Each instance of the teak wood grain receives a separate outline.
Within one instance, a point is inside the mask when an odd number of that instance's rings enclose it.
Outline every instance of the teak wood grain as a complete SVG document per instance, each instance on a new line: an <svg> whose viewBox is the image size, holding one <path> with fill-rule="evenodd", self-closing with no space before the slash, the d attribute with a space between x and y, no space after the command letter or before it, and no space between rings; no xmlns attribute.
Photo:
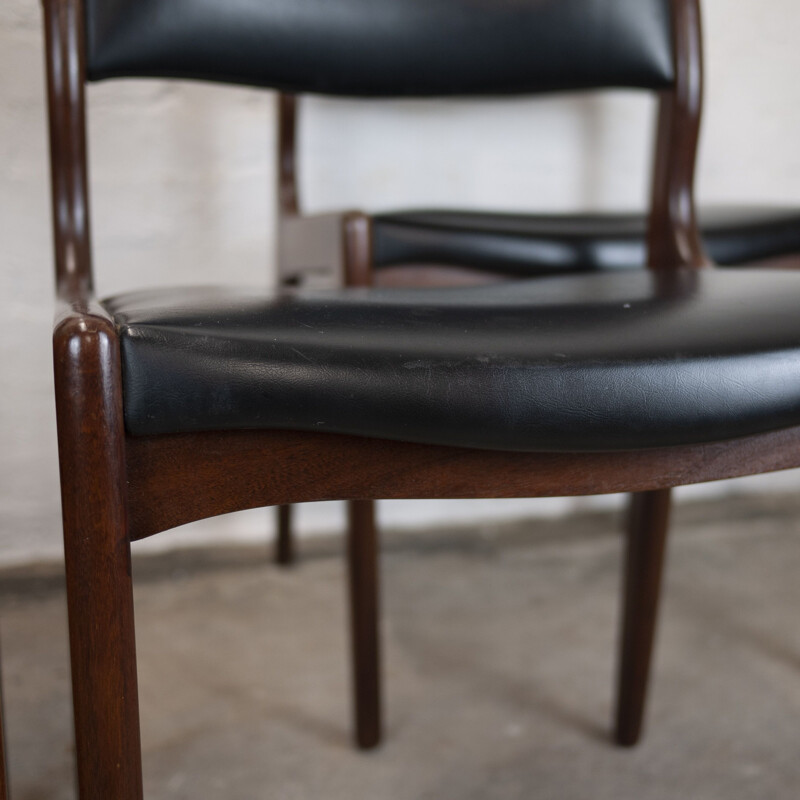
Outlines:
<svg viewBox="0 0 800 800"><path fill-rule="evenodd" d="M89 296L93 290L85 118L85 59L83 41L83 10L81 0L43 0L44 19L51 181L53 234L56 287L59 296Z"/></svg>
<svg viewBox="0 0 800 800"><path fill-rule="evenodd" d="M187 522L235 510L287 503L339 499L396 499L495 498L565 496L651 490L772 471L800 466L800 427L725 442L638 451L572 454L501 452L426 445L332 434L270 431L234 431L127 438L131 537L138 540Z"/></svg>
<svg viewBox="0 0 800 800"><path fill-rule="evenodd" d="M142 786L134 623L126 490L126 468L119 344L113 321L93 299L85 133L83 15L81 0L44 0L56 287L60 302L53 335L54 369L72 678L78 789L81 800L142 800Z"/></svg>
<svg viewBox="0 0 800 800"><path fill-rule="evenodd" d="M101 309L78 302L65 309L54 330L54 361L69 627L79 791L81 798L139 800L142 796L141 762L126 475L119 344L113 324Z"/></svg>

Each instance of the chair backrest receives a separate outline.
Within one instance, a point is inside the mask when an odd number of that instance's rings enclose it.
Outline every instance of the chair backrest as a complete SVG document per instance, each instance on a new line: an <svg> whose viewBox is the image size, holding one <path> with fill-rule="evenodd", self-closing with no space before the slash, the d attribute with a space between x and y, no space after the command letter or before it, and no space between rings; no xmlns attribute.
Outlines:
<svg viewBox="0 0 800 800"><path fill-rule="evenodd" d="M656 89L668 86L674 79L670 0L84 0L89 80L123 76L181 77L266 86L289 91L362 96L430 96L538 92L618 86Z"/></svg>
<svg viewBox="0 0 800 800"><path fill-rule="evenodd" d="M269 86L276 89L344 95L415 96L522 93L624 86L657 90L661 97L648 243L650 267L705 266L695 218L693 184L702 95L702 70L699 0L44 0L55 261L58 292L63 296L91 292L92 276L86 154L84 83L88 80L122 76L182 77Z"/></svg>

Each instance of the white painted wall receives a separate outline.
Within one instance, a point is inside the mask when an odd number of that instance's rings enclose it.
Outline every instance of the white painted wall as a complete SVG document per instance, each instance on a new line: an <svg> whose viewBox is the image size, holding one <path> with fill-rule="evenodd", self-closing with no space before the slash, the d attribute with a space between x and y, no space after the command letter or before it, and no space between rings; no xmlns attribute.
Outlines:
<svg viewBox="0 0 800 800"><path fill-rule="evenodd" d="M302 105L302 195L309 211L359 206L375 210L418 204L506 209L631 208L642 206L646 186L652 106L646 98L619 92L612 95L471 103L387 102L376 104L310 99ZM99 292L109 293L139 286L194 282L267 282L272 263L274 202L272 193L273 101L270 93L142 80L95 86L89 92L95 250ZM0 400L0 564L52 557L60 552L59 509L49 340L52 310L51 249L39 4L31 0L4 0L0 10L0 368L5 384ZM705 0L708 89L699 181L699 199L708 202L754 201L800 204L800 5L794 0ZM419 525L504 516L565 512L587 500L385 503L380 514L388 525ZM154 545L261 538L271 514L259 511L199 524L153 540ZM339 505L325 504L304 509L300 526L306 531L335 530L341 523ZM798 474L716 485L713 491L796 488Z"/></svg>

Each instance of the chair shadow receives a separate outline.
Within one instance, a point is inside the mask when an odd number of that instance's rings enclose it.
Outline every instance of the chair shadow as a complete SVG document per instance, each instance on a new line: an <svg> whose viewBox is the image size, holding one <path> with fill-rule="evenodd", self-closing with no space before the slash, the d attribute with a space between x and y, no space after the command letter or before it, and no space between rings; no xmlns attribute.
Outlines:
<svg viewBox="0 0 800 800"><path fill-rule="evenodd" d="M571 707L545 686L536 682L536 677L531 673L530 680L522 681L475 659L467 663L456 655L450 655L434 642L424 639L416 633L413 641L405 638L405 646L414 648L414 655L429 668L452 676L465 682L486 696L494 698L511 708L524 710L532 716L543 717L561 726L573 729L594 740L611 743L612 739L610 729L592 718Z"/></svg>
<svg viewBox="0 0 800 800"><path fill-rule="evenodd" d="M313 714L297 705L281 704L274 705L270 704L268 712L271 718L277 720L299 732L315 739L318 743L338 748L345 748L349 749L355 746L347 722L336 723Z"/></svg>
<svg viewBox="0 0 800 800"><path fill-rule="evenodd" d="M722 635L726 638L742 641L763 655L795 672L800 673L800 639L797 647L792 647L790 642L783 638L776 637L772 631L756 627L736 615L738 607L729 603L722 604L712 593L699 591L693 586L681 585L680 590L672 592L671 604L680 608L682 612L691 615L692 619L709 630Z"/></svg>

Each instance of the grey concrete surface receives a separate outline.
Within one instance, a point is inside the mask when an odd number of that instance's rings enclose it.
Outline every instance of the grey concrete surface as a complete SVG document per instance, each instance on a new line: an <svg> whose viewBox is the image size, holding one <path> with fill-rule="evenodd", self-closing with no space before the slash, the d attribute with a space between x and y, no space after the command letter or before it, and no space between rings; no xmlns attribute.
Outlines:
<svg viewBox="0 0 800 800"><path fill-rule="evenodd" d="M138 559L136 604L146 797L305 800L540 799L795 798L800 790L800 621L800 502L787 496L685 505L676 513L645 743L633 750L616 750L609 741L619 586L619 519L601 514L509 526L384 536L383 589L387 725L385 746L365 756L350 749L342 561L336 541L309 543L299 566L285 572L272 567L263 550L215 550ZM52 567L0 574L0 620L13 800L73 798L65 607L61 579Z"/></svg>

